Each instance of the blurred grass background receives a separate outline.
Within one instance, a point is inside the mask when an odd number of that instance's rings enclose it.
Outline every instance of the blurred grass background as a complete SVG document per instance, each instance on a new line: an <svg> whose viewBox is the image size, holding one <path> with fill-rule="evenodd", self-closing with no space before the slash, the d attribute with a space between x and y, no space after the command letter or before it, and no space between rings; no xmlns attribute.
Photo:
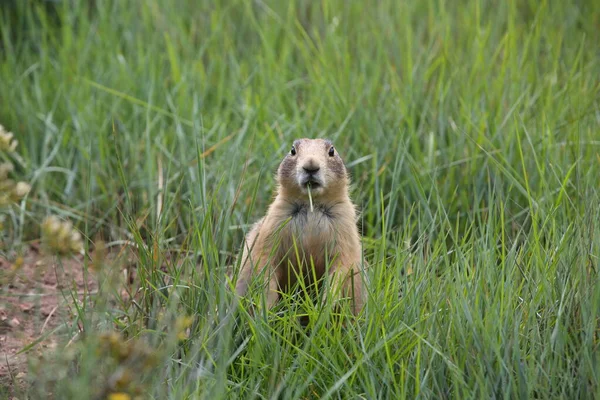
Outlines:
<svg viewBox="0 0 600 400"><path fill-rule="evenodd" d="M39 234L37 220L50 213L69 217L89 239L132 240L140 245L138 270L144 295L142 306L78 314L90 324L116 324L130 339L145 335L166 346L160 378L144 380L147 393L156 398L206 397L283 398L548 397L590 398L600 393L598 252L599 238L598 178L600 171L600 3L593 1L419 1L228 1L150 0L142 2L56 0L0 2L0 122L15 133L23 161L17 175L33 184L33 191L12 214L11 243L16 247ZM273 173L295 137L332 138L354 177L353 198L360 207L366 255L373 267L372 299L363 323L335 331L319 323L308 333L298 326L286 302L264 322L246 316L235 322L224 313L210 314L226 298L224 270L232 263L247 225L264 213L274 189ZM158 333L170 323L154 319L160 309L177 315L183 308L197 317L185 349ZM201 261L160 273L154 256L175 248L195 250ZM80 352L78 379L52 387L59 393L89 389L96 354ZM41 394L53 380L39 378ZM194 291L178 287L184 280Z"/></svg>

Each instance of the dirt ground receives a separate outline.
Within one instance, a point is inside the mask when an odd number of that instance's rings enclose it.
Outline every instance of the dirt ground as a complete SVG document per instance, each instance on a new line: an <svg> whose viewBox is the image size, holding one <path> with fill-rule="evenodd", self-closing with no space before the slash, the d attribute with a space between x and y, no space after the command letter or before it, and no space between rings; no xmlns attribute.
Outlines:
<svg viewBox="0 0 600 400"><path fill-rule="evenodd" d="M38 246L34 244L27 249L22 256L11 260L0 258L0 386L9 392L17 385L21 386L25 384L28 357L34 357L54 347L58 341L54 331L63 324L75 321L73 311L71 293L77 293L80 302L86 292L91 293L97 290L97 285L93 276L84 273L83 256L73 256L62 259L60 263L53 257L42 254ZM66 339L63 332L62 340Z"/></svg>
<svg viewBox="0 0 600 400"><path fill-rule="evenodd" d="M122 302L130 300L129 293L133 292L132 288L139 286L136 267L138 258L130 246L116 247L109 249L96 247L90 254L87 265L82 255L63 257L59 260L55 257L44 254L38 243L32 243L18 256L8 259L0 258L0 396L14 393L16 388L25 388L27 383L28 359L37 358L55 348L59 342L62 346L76 340L80 330L74 305L76 296L78 302L94 299L98 291L98 281L99 277L92 270L110 266L110 271L117 279L116 284L120 286L119 297ZM166 259L171 260L172 256L168 253Z"/></svg>

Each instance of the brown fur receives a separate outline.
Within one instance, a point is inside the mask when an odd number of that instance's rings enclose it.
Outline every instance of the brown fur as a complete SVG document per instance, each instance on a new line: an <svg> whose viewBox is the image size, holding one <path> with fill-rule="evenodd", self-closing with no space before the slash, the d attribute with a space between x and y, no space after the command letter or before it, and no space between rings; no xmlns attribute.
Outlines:
<svg viewBox="0 0 600 400"><path fill-rule="evenodd" d="M272 307L278 299L278 290L286 290L300 278L312 282L311 277L322 278L329 264L331 296L335 299L353 297L353 311L356 315L363 309L365 294L362 275L359 270L365 265L362 256L360 237L356 224L356 209L348 194L349 178L343 162L335 150L331 157L332 142L320 139L302 139L294 142L295 155L288 153L279 166L277 177L278 187L275 199L269 207L266 216L257 222L248 234L243 247L241 270L236 287L237 295L245 296L252 278L257 275L261 275L267 291L267 307ZM319 171L312 174L311 192L315 210L310 210L308 194L305 183L311 175L305 169Z"/></svg>

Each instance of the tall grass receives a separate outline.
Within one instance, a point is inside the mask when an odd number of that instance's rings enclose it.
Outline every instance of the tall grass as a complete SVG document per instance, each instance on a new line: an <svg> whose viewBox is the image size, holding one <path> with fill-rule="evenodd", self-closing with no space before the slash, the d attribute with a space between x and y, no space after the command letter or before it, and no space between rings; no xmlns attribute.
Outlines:
<svg viewBox="0 0 600 400"><path fill-rule="evenodd" d="M139 283L135 301L121 298L108 266L98 274L102 289L76 317L86 331L59 356L32 370L31 396L43 397L50 389L58 398L102 395L118 391L118 374L128 370L146 396L154 398L492 398L593 398L600 395L599 175L600 171L600 46L597 39L600 7L595 1L563 2L422 2L192 1L184 0L136 2L65 0L53 3L30 1L3 4L0 13L0 122L17 134L26 166L18 172L33 185L33 192L18 211L24 228L13 244L15 249L38 232L35 223L43 214L60 214L75 220L88 239L134 242ZM295 137L332 138L354 177L352 196L361 209L361 224L371 280L369 301L363 317L340 324L329 307L286 297L272 312L252 316L231 304L227 275L248 225L266 211L274 186L273 172ZM157 363L144 367L109 358L94 331L119 330L130 343L144 343L156 351ZM184 340L179 340L181 318L184 314L194 317ZM76 323L64 328L65 344L76 334ZM298 325L298 314L310 314L309 327Z"/></svg>

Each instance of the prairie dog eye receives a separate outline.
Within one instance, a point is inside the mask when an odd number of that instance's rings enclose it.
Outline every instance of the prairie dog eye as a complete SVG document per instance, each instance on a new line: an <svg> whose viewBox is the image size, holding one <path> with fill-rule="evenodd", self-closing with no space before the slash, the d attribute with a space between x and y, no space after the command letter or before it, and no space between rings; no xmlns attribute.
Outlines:
<svg viewBox="0 0 600 400"><path fill-rule="evenodd" d="M328 155L331 157L333 157L335 154L334 146L331 146L328 152Z"/></svg>
<svg viewBox="0 0 600 400"><path fill-rule="evenodd" d="M291 151L290 149L290 153L292 156L296 155L296 150L295 146L292 146Z"/></svg>

